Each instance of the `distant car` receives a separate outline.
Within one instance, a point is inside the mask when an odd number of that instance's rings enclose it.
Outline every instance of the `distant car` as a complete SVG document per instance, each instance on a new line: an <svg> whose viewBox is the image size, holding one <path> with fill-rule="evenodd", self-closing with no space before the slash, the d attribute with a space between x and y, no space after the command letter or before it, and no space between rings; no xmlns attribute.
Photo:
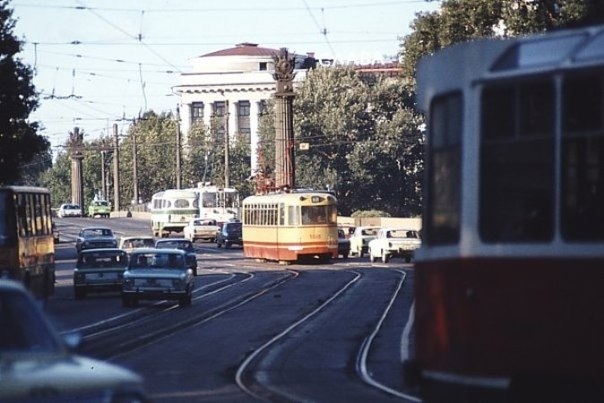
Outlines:
<svg viewBox="0 0 604 403"><path fill-rule="evenodd" d="M60 233L55 223L53 222L52 224L53 240L55 244L59 243L60 241Z"/></svg>
<svg viewBox="0 0 604 403"><path fill-rule="evenodd" d="M222 247L229 248L233 245L238 245L243 246L242 231L242 223L238 221L233 221L231 222L225 222L216 234L216 242L218 248Z"/></svg>
<svg viewBox="0 0 604 403"><path fill-rule="evenodd" d="M162 249L177 249L182 250L185 254L187 267L189 267L192 271L194 276L197 276L197 259L193 244L190 240L179 238L165 238L156 240L155 248Z"/></svg>
<svg viewBox="0 0 604 403"><path fill-rule="evenodd" d="M85 298L88 293L92 291L98 292L105 291L120 291L123 278L123 274L127 267L128 263L128 256L125 250L114 248L109 249L97 249L83 250L79 255L73 275L74 295L75 299L80 299Z"/></svg>
<svg viewBox="0 0 604 403"><path fill-rule="evenodd" d="M216 233L220 228L217 224L216 220L210 219L197 218L190 220L188 224L183 228L184 237L194 243L197 240L204 240L212 242L215 242L216 238Z"/></svg>
<svg viewBox="0 0 604 403"><path fill-rule="evenodd" d="M142 402L148 400L142 385L142 378L131 371L113 364L73 354L67 349L67 340L73 339L72 335L61 338L45 316L38 304L20 283L0 279L0 402L41 402L45 401L60 402L98 401L115 402Z"/></svg>
<svg viewBox="0 0 604 403"><path fill-rule="evenodd" d="M129 253L133 250L139 248L151 248L155 247L155 237L148 235L139 235L135 236L122 237L120 240L119 248L124 250Z"/></svg>
<svg viewBox="0 0 604 403"><path fill-rule="evenodd" d="M194 282L192 270L187 265L185 252L178 249L150 249L136 249L131 253L128 267L124 274L121 296L123 306L135 306L139 300L177 300L180 306L191 305Z"/></svg>
<svg viewBox="0 0 604 403"><path fill-rule="evenodd" d="M375 238L380 228L379 226L359 226L361 227L356 227L353 233L349 238L350 242L350 253L358 256L362 258L368 250L368 246L369 242Z"/></svg>
<svg viewBox="0 0 604 403"><path fill-rule="evenodd" d="M80 206L76 204L72 204L66 203L67 204L62 204L59 208L57 212L57 216L62 218L67 217L81 217L82 215L82 210Z"/></svg>
<svg viewBox="0 0 604 403"><path fill-rule="evenodd" d="M415 252L421 245L421 240L418 231L405 228L381 228L376 238L369 242L368 252L371 263L380 258L383 263L387 263L392 257L402 257L406 262L410 262Z"/></svg>
<svg viewBox="0 0 604 403"><path fill-rule="evenodd" d="M343 229L339 228L338 231L338 255L341 255L344 259L348 258L348 257L350 253L350 240L347 238L346 233Z"/></svg>
<svg viewBox="0 0 604 403"><path fill-rule="evenodd" d="M107 227L86 227L81 229L77 238L76 239L76 251L79 253L84 250L88 249L105 248L117 248L118 244L117 240L112 230Z"/></svg>
<svg viewBox="0 0 604 403"><path fill-rule="evenodd" d="M97 216L106 218L110 218L111 207L108 201L104 200L96 199L89 204L88 209L88 216L93 218Z"/></svg>

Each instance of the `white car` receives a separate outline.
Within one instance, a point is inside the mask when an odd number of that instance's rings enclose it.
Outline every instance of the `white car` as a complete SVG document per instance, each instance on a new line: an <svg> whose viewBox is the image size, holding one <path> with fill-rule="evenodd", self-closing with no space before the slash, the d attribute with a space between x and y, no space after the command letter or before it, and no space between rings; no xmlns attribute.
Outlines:
<svg viewBox="0 0 604 403"><path fill-rule="evenodd" d="M350 254L359 256L361 259L368 250L368 245L370 241L374 239L377 235L380 228L379 226L360 226L356 227L353 233L349 238L350 242Z"/></svg>
<svg viewBox="0 0 604 403"><path fill-rule="evenodd" d="M195 218L188 223L183 229L184 237L192 242L194 242L199 239L208 241L215 242L217 233L220 229L220 228L217 224L216 220L210 219L199 218Z"/></svg>
<svg viewBox="0 0 604 403"><path fill-rule="evenodd" d="M141 248L151 248L155 247L155 237L148 235L140 235L136 236L132 236L122 237L120 240L119 248L124 250L128 253L132 252L134 249Z"/></svg>
<svg viewBox="0 0 604 403"><path fill-rule="evenodd" d="M20 283L9 280L0 279L0 377L0 402L78 402L83 400L90 401L123 402L146 402L147 396L143 389L143 381L141 377L126 368L71 353L67 345L76 340L72 335L61 338L46 317L36 302Z"/></svg>
<svg viewBox="0 0 604 403"><path fill-rule="evenodd" d="M62 218L67 217L81 217L82 215L82 210L80 206L76 204L66 203L60 206L57 212L57 216Z"/></svg>
<svg viewBox="0 0 604 403"><path fill-rule="evenodd" d="M376 238L369 242L368 247L368 252L371 263L380 258L383 263L387 263L392 257L401 257L408 263L414 255L415 250L421 246L421 240L418 231L406 228L383 228L379 230Z"/></svg>

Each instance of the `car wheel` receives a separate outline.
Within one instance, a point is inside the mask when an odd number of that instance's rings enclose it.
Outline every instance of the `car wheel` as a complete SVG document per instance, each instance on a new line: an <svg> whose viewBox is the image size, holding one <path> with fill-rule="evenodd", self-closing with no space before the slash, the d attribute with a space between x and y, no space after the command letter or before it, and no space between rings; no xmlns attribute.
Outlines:
<svg viewBox="0 0 604 403"><path fill-rule="evenodd" d="M193 270L193 274L194 276L198 276L198 269L196 266Z"/></svg>
<svg viewBox="0 0 604 403"><path fill-rule="evenodd" d="M362 248L358 250L358 254L360 258L363 258L364 257L364 253ZM370 255L371 257L371 254Z"/></svg>
<svg viewBox="0 0 604 403"><path fill-rule="evenodd" d="M215 242L217 243L217 247L220 248L222 247L221 242L219 241Z"/></svg>
<svg viewBox="0 0 604 403"><path fill-rule="evenodd" d="M373 263L374 263L376 259L375 258L372 253L371 249L368 250L369 258L370 262Z"/></svg>
<svg viewBox="0 0 604 403"><path fill-rule="evenodd" d="M349 256L349 252L344 252L342 255L343 259L347 259Z"/></svg>
<svg viewBox="0 0 604 403"><path fill-rule="evenodd" d="M381 257L382 264L383 263L388 263L389 259L389 256L385 250L382 250Z"/></svg>
<svg viewBox="0 0 604 403"><path fill-rule="evenodd" d="M412 262L411 261L411 257L410 256L406 256L405 258L405 262L408 263Z"/></svg>
<svg viewBox="0 0 604 403"><path fill-rule="evenodd" d="M192 299L190 294L187 295L187 296L180 299L179 302L179 306L181 307L190 306L191 304L191 299Z"/></svg>
<svg viewBox="0 0 604 403"><path fill-rule="evenodd" d="M231 243L227 241L225 243L225 248L231 248Z"/></svg>

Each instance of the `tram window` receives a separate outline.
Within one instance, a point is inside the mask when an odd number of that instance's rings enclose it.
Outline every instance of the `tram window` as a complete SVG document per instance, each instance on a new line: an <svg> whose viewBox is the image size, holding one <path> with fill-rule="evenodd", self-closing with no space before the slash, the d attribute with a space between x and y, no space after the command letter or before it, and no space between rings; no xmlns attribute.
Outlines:
<svg viewBox="0 0 604 403"><path fill-rule="evenodd" d="M288 225L292 226L299 225L300 223L299 215L298 210L299 212L299 207L297 206L288 206Z"/></svg>
<svg viewBox="0 0 604 403"><path fill-rule="evenodd" d="M279 212L279 225L281 226L285 225L285 207L283 203L280 203L278 208Z"/></svg>
<svg viewBox="0 0 604 403"><path fill-rule="evenodd" d="M176 199L174 202L174 207L177 208L185 208L189 207L189 201L185 199Z"/></svg>
<svg viewBox="0 0 604 403"><path fill-rule="evenodd" d="M429 196L427 206L428 213L426 217L426 242L433 244L445 244L457 242L459 238L460 192L460 175L461 167L460 156L462 109L462 99L460 93L455 93L436 99L431 107L430 126L431 135L429 167L430 171L428 189Z"/></svg>
<svg viewBox="0 0 604 403"><path fill-rule="evenodd" d="M563 238L573 241L600 241L604 239L604 174L604 77L600 75L568 77L563 84L563 130L562 153L561 230Z"/></svg>
<svg viewBox="0 0 604 403"><path fill-rule="evenodd" d="M484 90L482 100L483 111L494 110L499 102L496 94L513 94L513 102L510 109L501 111L499 116L487 113L482 113L480 161L480 208L479 217L480 235L485 242L518 242L547 241L553 239L554 157L554 147L553 124L555 116L553 83L545 80L531 80L533 81L507 87L492 87ZM510 120L513 131L504 137L493 137L489 130L501 122L503 118Z"/></svg>

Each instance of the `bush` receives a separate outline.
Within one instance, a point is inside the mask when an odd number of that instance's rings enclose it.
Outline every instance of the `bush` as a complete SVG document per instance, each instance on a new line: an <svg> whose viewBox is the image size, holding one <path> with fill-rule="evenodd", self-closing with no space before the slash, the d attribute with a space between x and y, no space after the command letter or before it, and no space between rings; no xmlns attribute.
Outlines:
<svg viewBox="0 0 604 403"><path fill-rule="evenodd" d="M351 214L352 219L353 218L358 218L377 217L390 217L392 216L388 213L384 211L378 210L365 210L363 211L356 211Z"/></svg>

